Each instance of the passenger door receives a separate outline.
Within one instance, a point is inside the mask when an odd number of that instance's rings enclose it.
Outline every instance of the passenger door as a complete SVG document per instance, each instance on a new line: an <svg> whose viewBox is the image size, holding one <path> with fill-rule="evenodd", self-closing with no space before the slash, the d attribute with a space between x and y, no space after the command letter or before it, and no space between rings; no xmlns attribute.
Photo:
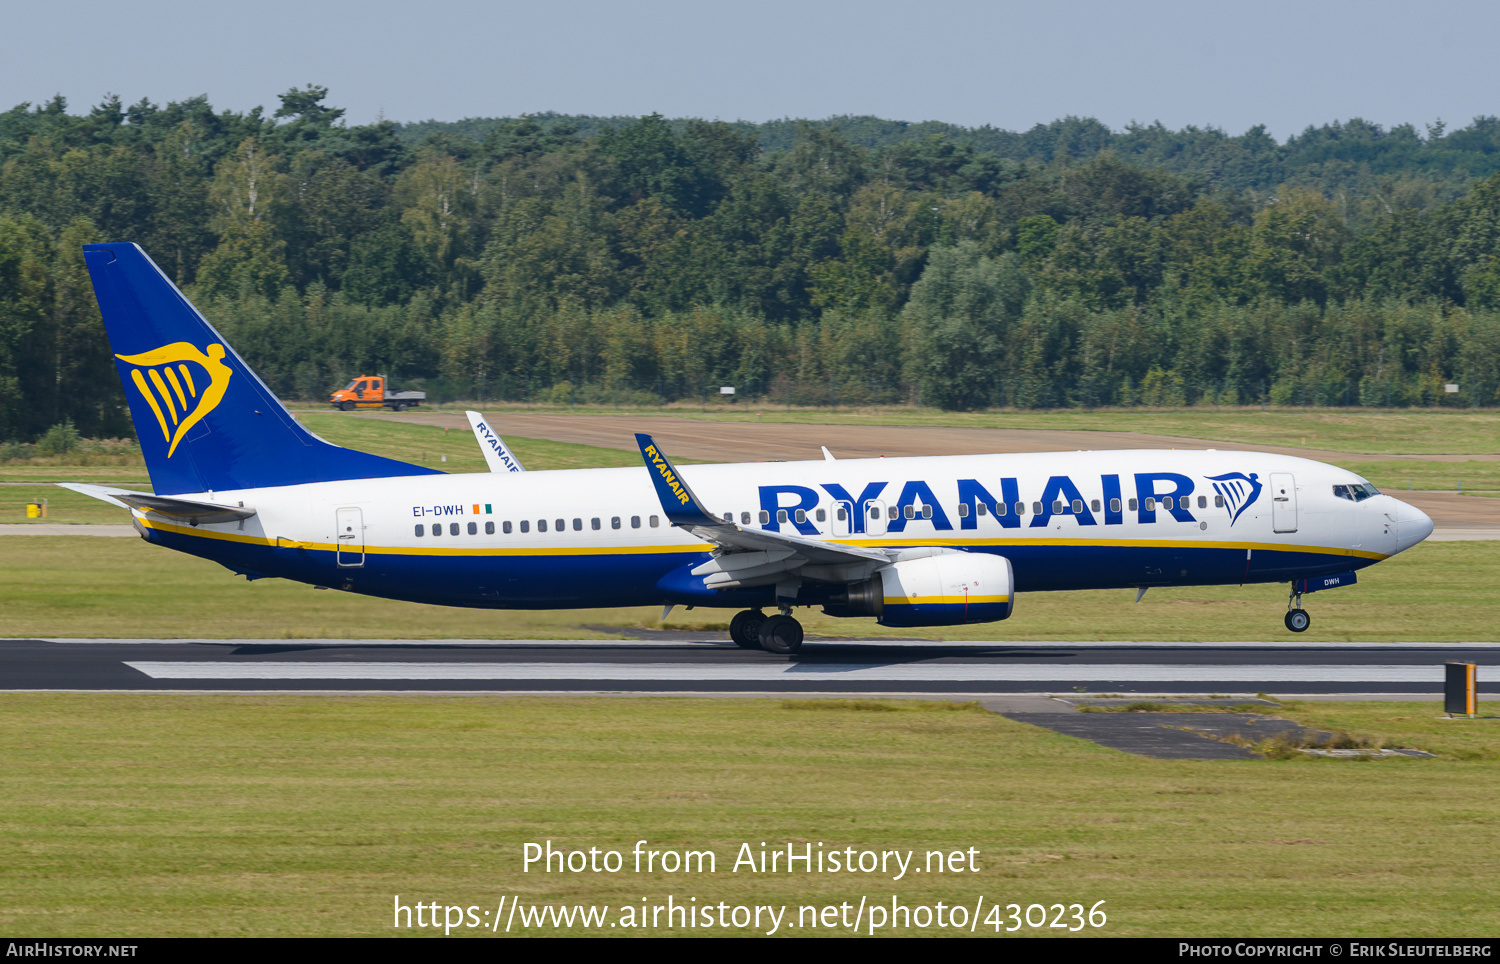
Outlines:
<svg viewBox="0 0 1500 964"><path fill-rule="evenodd" d="M1292 533L1298 530L1298 509L1295 483L1293 475L1288 473L1272 473L1270 477L1272 494L1273 531L1277 533Z"/></svg>

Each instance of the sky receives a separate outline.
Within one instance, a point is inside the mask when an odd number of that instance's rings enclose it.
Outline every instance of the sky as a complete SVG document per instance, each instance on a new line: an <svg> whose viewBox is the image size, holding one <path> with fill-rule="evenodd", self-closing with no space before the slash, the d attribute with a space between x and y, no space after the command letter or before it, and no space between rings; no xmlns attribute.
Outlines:
<svg viewBox="0 0 1500 964"><path fill-rule="evenodd" d="M327 104L346 108L350 124L544 112L750 120L859 114L1021 130L1068 115L1097 118L1117 130L1132 122L1216 127L1235 134L1261 124L1280 140L1311 126L1357 117L1382 124L1466 126L1475 116L1500 113L1500 75L1494 70L1500 3L1366 0L1131 2L926 0L922 3L760 0L599 2L479 0L258 0L254 4L171 0L82 0L69 4L0 0L0 110L62 94L77 113L115 92L129 105L144 97L160 104L205 93L217 109L276 108L278 93L312 83L330 88Z"/></svg>

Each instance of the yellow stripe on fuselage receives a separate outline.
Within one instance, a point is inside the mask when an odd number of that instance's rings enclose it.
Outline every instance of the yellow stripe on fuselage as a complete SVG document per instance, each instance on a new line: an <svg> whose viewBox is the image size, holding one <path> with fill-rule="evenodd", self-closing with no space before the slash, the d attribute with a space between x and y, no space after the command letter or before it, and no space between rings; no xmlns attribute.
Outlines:
<svg viewBox="0 0 1500 964"><path fill-rule="evenodd" d="M884 604L888 606L897 605L957 604L964 605L999 604L1008 603L1010 599L1009 595L969 596L961 596L924 596L902 597L884 597Z"/></svg>
<svg viewBox="0 0 1500 964"><path fill-rule="evenodd" d="M1179 542L1167 540L1022 538L1018 539L830 540L830 544L878 548L893 547L933 547L956 548L1023 546L1027 547L1048 546L1250 550L1312 553L1378 560L1389 558L1386 554L1348 548L1252 542ZM374 555L455 556L533 556L673 554L710 551L714 547L707 543L640 546L522 547L511 548L489 547L464 548L399 546L367 546L360 550L345 546L345 552L361 551ZM235 532L225 532L174 524L151 518L141 518L145 527L191 536L260 545L276 545L276 539ZM340 547L334 543L302 542L300 547L332 552Z"/></svg>

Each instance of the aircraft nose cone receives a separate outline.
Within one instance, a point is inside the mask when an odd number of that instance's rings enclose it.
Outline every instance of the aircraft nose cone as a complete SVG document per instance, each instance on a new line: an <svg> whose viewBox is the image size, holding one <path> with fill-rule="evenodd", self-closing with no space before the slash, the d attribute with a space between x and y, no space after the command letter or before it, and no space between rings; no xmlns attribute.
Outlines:
<svg viewBox="0 0 1500 964"><path fill-rule="evenodd" d="M1418 544L1431 535L1434 527L1432 519L1425 513L1413 506L1397 500L1397 508L1395 513L1397 542L1396 552L1401 552Z"/></svg>

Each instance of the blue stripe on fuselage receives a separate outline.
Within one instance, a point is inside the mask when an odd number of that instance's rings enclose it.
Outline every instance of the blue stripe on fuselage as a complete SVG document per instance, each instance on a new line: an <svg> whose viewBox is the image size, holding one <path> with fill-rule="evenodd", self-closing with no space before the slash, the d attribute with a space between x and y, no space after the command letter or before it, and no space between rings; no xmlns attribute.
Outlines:
<svg viewBox="0 0 1500 964"><path fill-rule="evenodd" d="M150 527L146 532L151 542L217 562L231 569L336 587L350 580L353 591L374 596L443 605L523 609L586 608L661 604L666 601L656 583L673 570L709 559L708 552L689 550L623 554L617 553L455 555L367 553L363 567L337 567L333 550L282 547L209 538ZM975 546L968 550L1003 555L1012 562L1017 592L1120 588L1146 585L1179 586L1274 582L1364 568L1379 560L1295 549L1255 549L1247 567L1246 550L1230 547L1033 544ZM691 603L706 605L699 595Z"/></svg>

